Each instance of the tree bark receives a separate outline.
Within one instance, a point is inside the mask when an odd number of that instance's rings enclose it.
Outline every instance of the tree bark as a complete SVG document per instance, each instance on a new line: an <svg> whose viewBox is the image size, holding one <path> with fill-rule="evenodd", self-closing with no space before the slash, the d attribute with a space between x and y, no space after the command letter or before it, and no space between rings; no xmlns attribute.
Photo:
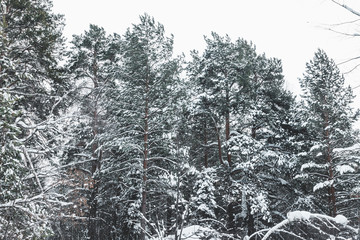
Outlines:
<svg viewBox="0 0 360 240"><path fill-rule="evenodd" d="M253 235L251 234L255 233L255 224L253 215L251 213L251 209L249 203L247 206L248 210L247 208L247 232L248 236Z"/></svg>
<svg viewBox="0 0 360 240"><path fill-rule="evenodd" d="M208 145L207 128L207 123L205 118L204 123L204 127L203 125L204 129L204 167L207 168L208 168Z"/></svg>
<svg viewBox="0 0 360 240"><path fill-rule="evenodd" d="M226 133L226 137L227 145L228 145L228 142L230 139L230 115L229 110L227 110L226 115L226 125L225 123L226 131L225 129ZM229 164L230 167L231 165L231 155L230 151L229 146L228 146L227 153L227 160Z"/></svg>
<svg viewBox="0 0 360 240"><path fill-rule="evenodd" d="M232 84L229 84L228 81L226 83L226 102L225 121L225 136L227 144L227 160L230 167L231 165L231 155L229 147L230 133L230 91ZM227 80L227 78L227 74L225 71L225 76Z"/></svg>
<svg viewBox="0 0 360 240"><path fill-rule="evenodd" d="M252 235L255 231L255 223L253 215L251 213L251 208L250 204L247 204L247 222L246 220L247 226L247 230L248 236ZM251 136L254 140L256 137L256 128L255 123L254 125L251 129ZM246 197L245 198L246 200Z"/></svg>
<svg viewBox="0 0 360 240"><path fill-rule="evenodd" d="M92 145L92 155L93 161L92 159L91 174L91 193L89 201L90 205L89 214L89 222L88 229L90 240L94 240L98 239L97 235L97 231L98 227L96 217L97 219L97 202L96 197L98 193L99 180L95 178L94 173L95 175L96 171L100 169L101 160L102 156L102 152L100 150L98 155L96 152L98 148L98 144L96 140ZM98 132L98 119L97 110L94 111L93 128L93 132L94 138L97 136Z"/></svg>
<svg viewBox="0 0 360 240"><path fill-rule="evenodd" d="M94 175L96 171L100 169L101 158L102 156L102 152L97 153L98 145L96 138L98 134L99 123L98 116L98 102L96 96L93 101L94 101L93 118L93 124L92 128L93 134L93 142L91 148L93 161L92 159L91 174L91 194L89 200L90 205L89 206L89 218L88 231L90 240L94 240L98 239L97 232L98 227L97 220L97 202L96 198L98 193L99 180L96 179ZM94 89L97 90L99 86L98 77L98 68L97 61L95 59L92 67L93 74L94 76L93 81L94 85ZM93 53L94 59L98 58L97 57L97 53L95 49Z"/></svg>
<svg viewBox="0 0 360 240"><path fill-rule="evenodd" d="M328 180L331 181L334 179L333 164L333 160L331 155L332 149L330 143L330 133L328 128L329 126L329 118L328 113L325 113L325 121L324 125L325 133L325 139L327 146L326 160L329 168L328 171L329 177L328 175ZM335 188L333 182L329 187L329 210L330 216L335 217L337 212L336 205Z"/></svg>
<svg viewBox="0 0 360 240"><path fill-rule="evenodd" d="M144 128L144 150L143 155L144 153L143 166L142 188L141 210L142 216L142 217L140 221L141 231L140 239L145 240L146 234L146 223L145 221L146 213L147 205L146 207L147 197L147 191L146 187L147 183L147 178L148 156L148 147L149 132L148 134L149 128L148 124L149 112L149 100L148 96L149 88L149 79L147 79L145 89L146 87L145 107Z"/></svg>
<svg viewBox="0 0 360 240"><path fill-rule="evenodd" d="M215 126L216 133L217 137L218 149L218 155L220 164L223 164L222 156L222 152L221 143L220 134L219 130L217 126Z"/></svg>

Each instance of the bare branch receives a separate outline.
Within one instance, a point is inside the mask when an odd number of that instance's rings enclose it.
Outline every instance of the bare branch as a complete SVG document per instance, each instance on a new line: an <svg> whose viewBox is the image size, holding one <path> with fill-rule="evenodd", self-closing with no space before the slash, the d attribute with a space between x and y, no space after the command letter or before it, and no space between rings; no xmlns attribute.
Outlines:
<svg viewBox="0 0 360 240"><path fill-rule="evenodd" d="M348 11L357 16L360 17L360 12L357 11L347 5L343 4L340 3L334 0L331 0L331 1L347 10Z"/></svg>
<svg viewBox="0 0 360 240"><path fill-rule="evenodd" d="M350 73L360 66L360 64L357 64L357 65L353 67L353 68L343 74L349 74ZM353 89L354 89L354 88L353 87Z"/></svg>
<svg viewBox="0 0 360 240"><path fill-rule="evenodd" d="M44 192L43 189L42 185L34 168L34 166L30 157L28 153L25 148L24 146L23 148L23 153L25 158L28 162L35 177L37 183L42 193Z"/></svg>
<svg viewBox="0 0 360 240"><path fill-rule="evenodd" d="M329 30L338 34L345 35L343 36L356 37L360 37L360 34L356 33L347 33L334 30L330 28L327 30Z"/></svg>
<svg viewBox="0 0 360 240"><path fill-rule="evenodd" d="M333 27L345 25L347 24L350 24L360 21L360 19L356 19L356 20L349 21L335 24L331 24L328 26L335 26Z"/></svg>
<svg viewBox="0 0 360 240"><path fill-rule="evenodd" d="M360 56L356 56L358 57L354 57L345 61L338 63L336 64L339 65L344 64L354 60L360 59Z"/></svg>

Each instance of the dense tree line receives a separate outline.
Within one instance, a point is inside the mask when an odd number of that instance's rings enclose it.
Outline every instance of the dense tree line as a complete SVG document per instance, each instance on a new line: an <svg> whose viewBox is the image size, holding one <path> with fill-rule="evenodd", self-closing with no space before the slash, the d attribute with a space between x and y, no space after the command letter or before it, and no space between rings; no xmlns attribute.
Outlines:
<svg viewBox="0 0 360 240"><path fill-rule="evenodd" d="M354 98L351 88L345 86L343 77L333 60L320 48L307 64L304 75L299 79L303 92L300 101L284 88L281 60L257 53L254 44L241 38L235 40L214 33L205 38L206 46L204 52L192 51L190 59L173 55L173 36L165 33L164 26L146 14L123 34L107 34L103 28L92 24L83 34L73 36L69 49L65 49L61 31L62 17L51 12L51 0L8 0L1 1L0 46L0 239L140 239L183 239L192 227L201 239L319 239L356 237L359 223L360 188L358 132L351 127L359 115L350 106Z"/></svg>

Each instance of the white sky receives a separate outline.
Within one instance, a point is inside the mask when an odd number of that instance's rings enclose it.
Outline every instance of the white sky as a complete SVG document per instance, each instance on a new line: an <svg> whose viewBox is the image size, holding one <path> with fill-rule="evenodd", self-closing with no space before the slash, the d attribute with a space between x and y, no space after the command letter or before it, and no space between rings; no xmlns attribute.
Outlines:
<svg viewBox="0 0 360 240"><path fill-rule="evenodd" d="M305 63L311 60L317 48L322 48L338 63L356 56L360 56L360 46L357 38L349 37L327 30L329 27L360 34L360 22L337 27L332 25L357 19L354 15L328 0L180 0L97 0L53 0L54 6L54 12L64 14L66 21L64 33L69 40L73 34L81 34L88 29L90 23L103 27L109 34L115 32L122 35L130 25L139 23L139 15L147 13L164 25L167 34L174 34L174 49L176 54L184 53L188 55L189 51L195 49L201 52L205 46L203 35L209 36L212 30L222 35L228 34L233 40L240 37L252 42L256 45L258 53L265 52L268 57L275 57L281 59L283 63L283 70L286 81L286 88L298 94L299 92L298 78L302 76L305 69ZM345 75L348 84L354 87L360 85L360 69ZM347 4L360 11L360 0L338 0ZM348 71L355 64L359 64L360 60L351 64L339 66L343 72ZM359 96L355 101L360 102L360 87L354 90L355 94Z"/></svg>

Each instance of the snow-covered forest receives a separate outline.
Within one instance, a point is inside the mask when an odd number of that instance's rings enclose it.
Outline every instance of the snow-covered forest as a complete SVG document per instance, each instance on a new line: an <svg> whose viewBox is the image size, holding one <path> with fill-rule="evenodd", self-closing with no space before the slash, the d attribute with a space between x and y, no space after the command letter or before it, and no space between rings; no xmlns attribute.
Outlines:
<svg viewBox="0 0 360 240"><path fill-rule="evenodd" d="M299 78L302 90L301 98L284 89L281 60L269 57L256 51L255 44L244 38L233 39L214 33L204 38L206 45L204 52L192 51L190 59L173 54L173 36L165 31L164 26L146 13L124 33L109 34L101 26L91 25L87 31L74 35L69 47L62 34L63 17L53 13L51 0L0 0L0 232L0 240L44 239L49 240L164 240L317 239L360 239L360 151L359 132L352 127L360 112L350 106L354 98L351 88L345 85L343 76L333 60L320 48L304 67L304 73Z"/></svg>

